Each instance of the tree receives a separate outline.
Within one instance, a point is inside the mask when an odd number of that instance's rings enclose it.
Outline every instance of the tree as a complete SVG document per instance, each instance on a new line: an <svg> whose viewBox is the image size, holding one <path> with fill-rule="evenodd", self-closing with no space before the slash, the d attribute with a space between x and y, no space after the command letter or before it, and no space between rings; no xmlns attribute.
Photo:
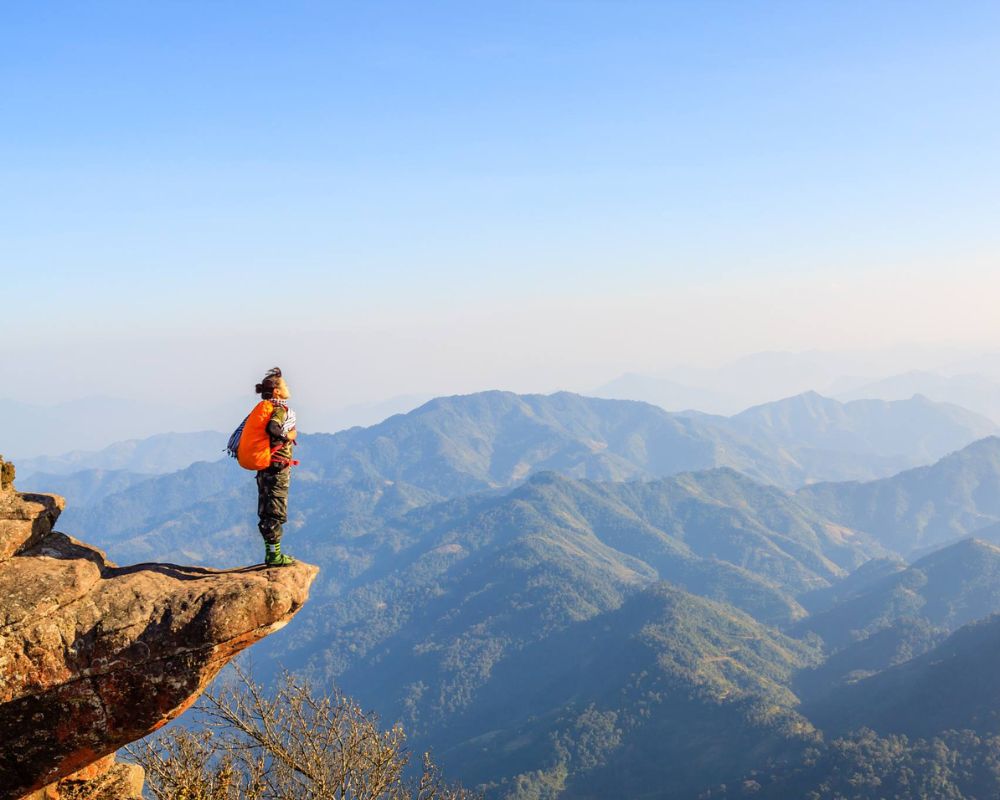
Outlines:
<svg viewBox="0 0 1000 800"><path fill-rule="evenodd" d="M319 695L289 674L274 695L268 698L245 672L236 666L237 684L206 692L196 710L205 726L198 732L179 728L127 748L128 754L146 770L147 790L158 800L474 800L479 795L445 783L428 753L424 755L421 774L413 780L405 775L410 756L405 747L405 733L399 724L382 731L374 714L367 714L351 699L337 690Z"/></svg>

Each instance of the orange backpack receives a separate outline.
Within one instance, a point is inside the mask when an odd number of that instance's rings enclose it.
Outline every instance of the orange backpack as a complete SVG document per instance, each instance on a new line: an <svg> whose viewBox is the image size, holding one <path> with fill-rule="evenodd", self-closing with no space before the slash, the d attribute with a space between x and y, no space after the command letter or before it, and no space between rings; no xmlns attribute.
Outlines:
<svg viewBox="0 0 1000 800"><path fill-rule="evenodd" d="M268 400L261 400L254 408L243 423L241 433L236 450L236 456L239 464L246 469L256 471L264 469L271 465L272 451L269 434L266 429L274 410L274 405Z"/></svg>
<svg viewBox="0 0 1000 800"><path fill-rule="evenodd" d="M226 451L232 457L236 458L239 464L246 469L256 471L268 468L273 464L281 464L289 467L298 465L300 461L275 455L286 443L281 442L275 447L271 447L267 426L274 412L274 404L268 400L261 400L230 437Z"/></svg>

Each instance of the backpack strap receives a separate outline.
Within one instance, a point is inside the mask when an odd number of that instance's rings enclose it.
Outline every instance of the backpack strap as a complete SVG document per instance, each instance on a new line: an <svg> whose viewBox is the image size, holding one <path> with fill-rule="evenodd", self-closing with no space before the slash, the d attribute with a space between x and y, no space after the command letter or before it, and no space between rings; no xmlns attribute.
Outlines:
<svg viewBox="0 0 1000 800"><path fill-rule="evenodd" d="M277 451L284 447L287 442L283 442L271 449L271 463L282 465L286 467L298 466L301 462L296 459L291 459L280 456L277 455Z"/></svg>

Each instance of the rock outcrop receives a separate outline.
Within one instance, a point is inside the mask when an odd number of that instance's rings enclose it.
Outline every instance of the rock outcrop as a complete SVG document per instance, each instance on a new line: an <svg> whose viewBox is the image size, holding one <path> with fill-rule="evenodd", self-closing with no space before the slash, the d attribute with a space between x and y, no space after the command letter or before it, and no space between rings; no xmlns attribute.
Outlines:
<svg viewBox="0 0 1000 800"><path fill-rule="evenodd" d="M94 548L51 529L64 503L54 495L26 495L0 491L0 763L0 799L60 797L58 786L95 786L94 796L122 799L140 796L141 770L113 762L114 751L160 727L190 706L212 678L238 652L286 624L305 601L318 568L304 564L281 568L252 567L226 571L162 564L118 567Z"/></svg>

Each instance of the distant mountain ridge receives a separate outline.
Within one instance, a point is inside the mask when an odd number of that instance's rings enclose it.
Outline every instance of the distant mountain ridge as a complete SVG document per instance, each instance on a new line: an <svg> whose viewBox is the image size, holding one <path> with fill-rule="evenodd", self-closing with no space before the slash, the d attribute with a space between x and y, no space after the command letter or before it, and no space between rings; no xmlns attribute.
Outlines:
<svg viewBox="0 0 1000 800"><path fill-rule="evenodd" d="M940 402L952 403L980 414L992 420L1000 422L1000 382L989 376L975 373L957 374L943 374L926 371L912 371L894 375L840 392L835 386L830 389L831 394L841 400L848 401L864 398L879 398L887 400L903 399L919 394Z"/></svg>
<svg viewBox="0 0 1000 800"><path fill-rule="evenodd" d="M714 367L675 366L650 373L627 373L593 390L595 396L646 401L675 412L693 408L716 414L732 415L752 406L811 391L847 400L872 398L890 400L906 399L921 393L984 413L981 409L952 396L939 396L920 387L885 395L873 391L885 376L898 374L903 370L941 370L946 374L975 373L1000 378L996 356L970 360L971 352L953 348L900 347L881 350L853 351L769 351L753 353ZM870 394L860 387L873 386Z"/></svg>
<svg viewBox="0 0 1000 800"><path fill-rule="evenodd" d="M963 538L1000 521L1000 438L988 437L946 457L932 465L909 470L892 477L869 482L824 483L806 487L798 491L798 497L819 513L848 527L869 533L887 548L906 555L930 546L938 546Z"/></svg>
<svg viewBox="0 0 1000 800"><path fill-rule="evenodd" d="M375 426L328 434L302 435L299 453L302 463L293 482L293 514L322 507L331 527L366 525L378 504L377 518L430 502L480 491L504 491L539 471L551 470L574 477L605 481L647 479L723 466L738 470L759 481L790 487L824 476L879 473L897 460L866 451L813 458L817 474L803 467L804 459L780 438L790 436L789 426L811 429L813 439L830 438L830 417L838 430L852 427L837 403L812 395L783 401L773 413L758 408L735 425L746 430L728 429L729 421L706 416L672 415L648 404L587 398L565 392L550 396L489 392L437 399L409 413L394 416ZM230 558L238 564L240 531L253 531L251 488L233 463L219 462L196 470L202 477L193 482L183 472L102 496L97 486L88 490L97 503L89 509L71 503L66 519L114 550L122 540L142 534L148 542L142 553L158 552L161 558ZM978 433L978 420L956 417L953 409L909 401L882 407L881 415L907 414L918 406L922 430L934 427L926 419L938 414L959 443ZM197 518L218 520L237 545L212 551L223 530L197 528ZM187 524L173 525L174 510L193 502L202 504ZM159 551L155 540L179 542L189 534L192 549ZM918 436L915 451L901 458L907 461L927 451ZM211 487L227 492L213 501ZM806 421L802 422L792 408L804 409Z"/></svg>
<svg viewBox="0 0 1000 800"><path fill-rule="evenodd" d="M228 435L214 431L201 431L186 433L161 433L142 439L132 439L113 443L98 451L75 451L56 456L45 456L17 459L18 474L23 478L35 473L44 473L48 475L67 475L89 469L121 471L151 475L178 471L197 461L215 461L223 458Z"/></svg>
<svg viewBox="0 0 1000 800"><path fill-rule="evenodd" d="M41 472L32 472L26 477L18 477L17 484L20 490L25 492L54 493L71 499L75 507L75 513L100 502L105 498L125 491L131 487L156 476L124 470L109 470L97 468L84 470L69 474L52 474Z"/></svg>
<svg viewBox="0 0 1000 800"><path fill-rule="evenodd" d="M340 485L373 480L404 484L442 499L468 492L509 487L540 470L555 470L571 476L602 480L650 479L686 471L729 466L762 481L792 488L811 481L873 478L892 474L915 464L931 461L995 430L990 422L964 411L918 399L887 404L875 401L844 405L812 393L751 409L731 419L700 414L669 414L649 404L588 398L564 392L549 396L486 392L478 394L435 399L408 413L395 415L370 428L355 428L335 434L313 434L302 438L304 465L299 474ZM197 461L221 459L224 435L207 432L195 434L170 434L117 444L98 452L26 460L21 471L67 474L85 464L98 469L161 474ZM90 497L101 497L96 479L80 477L81 485L95 485ZM79 509L80 501L71 495L71 509ZM903 432L916 428L920 433L908 436Z"/></svg>
<svg viewBox="0 0 1000 800"><path fill-rule="evenodd" d="M918 394L904 400L891 401L863 399L842 403L812 391L797 396L751 408L729 419L727 427L751 437L764 436L786 447L835 452L846 451L891 457L894 453L929 462L955 450L955 443L970 435L974 441L996 433L998 428L991 420L955 405L933 402Z"/></svg>
<svg viewBox="0 0 1000 800"><path fill-rule="evenodd" d="M757 407L730 419L699 414L671 414L646 403L589 398L565 392L548 395L519 395L497 391L435 399L404 415L396 415L373 427L313 436L312 443L324 449L314 462L325 478L337 480L360 477L401 481L447 497L462 492L510 486L535 471L555 470L573 477L608 481L655 477L728 465L758 480L792 488L811 481L876 478L931 461L997 431L993 422L965 410L916 398L900 402L864 401L845 405L812 393Z"/></svg>

